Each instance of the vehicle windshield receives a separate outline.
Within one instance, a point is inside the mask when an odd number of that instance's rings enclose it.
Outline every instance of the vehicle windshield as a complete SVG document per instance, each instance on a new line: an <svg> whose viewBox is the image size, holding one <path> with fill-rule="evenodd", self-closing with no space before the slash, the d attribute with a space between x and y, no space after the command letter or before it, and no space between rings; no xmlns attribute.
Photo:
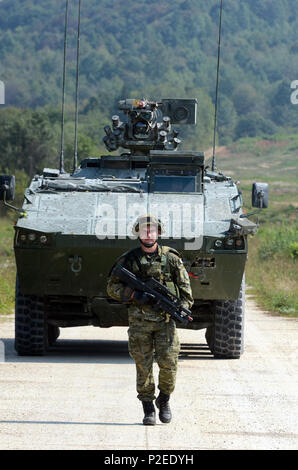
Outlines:
<svg viewBox="0 0 298 470"><path fill-rule="evenodd" d="M155 175L154 180L154 192L196 192L196 176L179 176L159 175Z"/></svg>

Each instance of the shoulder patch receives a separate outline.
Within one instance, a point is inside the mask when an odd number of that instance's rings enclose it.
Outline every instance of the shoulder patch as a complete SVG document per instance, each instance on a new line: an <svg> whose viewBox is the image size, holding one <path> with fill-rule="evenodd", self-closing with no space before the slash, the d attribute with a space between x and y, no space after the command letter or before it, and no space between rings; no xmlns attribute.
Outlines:
<svg viewBox="0 0 298 470"><path fill-rule="evenodd" d="M171 247L163 246L162 249L162 253L166 254L168 253L172 253L179 257L180 259L180 253L175 249Z"/></svg>

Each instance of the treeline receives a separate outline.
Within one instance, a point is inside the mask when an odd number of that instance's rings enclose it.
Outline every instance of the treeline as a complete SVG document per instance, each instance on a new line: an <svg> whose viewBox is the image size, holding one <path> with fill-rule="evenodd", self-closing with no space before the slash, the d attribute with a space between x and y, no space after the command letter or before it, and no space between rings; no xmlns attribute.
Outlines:
<svg viewBox="0 0 298 470"><path fill-rule="evenodd" d="M14 174L17 180L16 193L16 201L21 203L24 190L31 178L36 174L40 174L45 167L58 168L61 149L61 109L49 106L35 110L28 108L24 109L13 107L8 107L0 110L0 174ZM88 156L97 157L103 149L100 139L100 127L107 123L99 112L93 111L89 116L82 114L80 120L78 139L78 155L81 160ZM65 123L65 138L64 149L66 170L71 172L74 149L74 110L71 108L66 110Z"/></svg>
<svg viewBox="0 0 298 470"><path fill-rule="evenodd" d="M60 153L61 119L61 113L58 109L50 108L44 108L36 110L10 107L0 111L0 168L2 172L12 172L15 170L24 170L25 173L31 176L35 173L41 171L46 166L57 167ZM98 156L99 152L99 147L92 133L91 124L88 128L88 134L84 129L84 123L79 130L78 145L79 154L83 158L87 156ZM72 113L68 111L65 122L65 152L67 163L70 164L70 159L73 154L74 142L74 125L71 119Z"/></svg>
<svg viewBox="0 0 298 470"><path fill-rule="evenodd" d="M173 97L189 97L200 98L198 90L214 104L216 71L219 6L219 0L150 0L127 0L123 3L119 0L90 0L82 2L80 82L81 113L89 106L107 116L115 110L114 106L118 99L133 96L154 99ZM294 128L298 123L297 109L290 102L291 82L297 78L298 62L298 43L296 33L298 27L297 10L291 0L224 0L221 71L220 76L220 100L218 130L220 143L224 144L241 137L275 133L280 128ZM60 0L3 0L0 4L0 50L1 64L0 79L6 83L6 105L36 109L51 106L58 107L61 96L64 13L65 2ZM74 98L76 43L76 27L78 0L73 0L70 4L69 36L68 41L67 102L72 103ZM199 109L207 105L204 100L199 102ZM199 122L199 126L205 127L205 123Z"/></svg>

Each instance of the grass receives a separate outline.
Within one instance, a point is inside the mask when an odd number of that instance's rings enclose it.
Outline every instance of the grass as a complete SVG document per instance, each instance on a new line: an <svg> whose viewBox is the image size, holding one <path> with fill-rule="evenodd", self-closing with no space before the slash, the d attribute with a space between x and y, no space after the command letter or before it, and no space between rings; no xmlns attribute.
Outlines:
<svg viewBox="0 0 298 470"><path fill-rule="evenodd" d="M0 279L0 314L6 315L14 313L15 287L15 280L16 272L13 248L13 234L14 236L13 224L10 219L0 218L0 268L1 272Z"/></svg>
<svg viewBox="0 0 298 470"><path fill-rule="evenodd" d="M294 224L289 226L283 223L272 227L265 224L260 230L255 239L250 241L250 245L247 265L246 270L246 278L247 282L252 288L250 292L255 295L260 305L271 312L291 316L298 316L298 292L297 283L298 275L297 262L298 254L297 229Z"/></svg>

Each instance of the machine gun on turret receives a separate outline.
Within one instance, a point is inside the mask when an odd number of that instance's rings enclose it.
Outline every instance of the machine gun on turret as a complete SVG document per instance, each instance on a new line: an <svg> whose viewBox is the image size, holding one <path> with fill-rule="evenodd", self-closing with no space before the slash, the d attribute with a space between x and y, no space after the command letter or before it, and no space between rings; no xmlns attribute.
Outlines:
<svg viewBox="0 0 298 470"><path fill-rule="evenodd" d="M172 127L175 124L196 124L197 104L197 99L163 99L159 102L155 101L149 101L145 99L127 99L119 101L118 109L124 114L124 122L121 121L119 115L112 116L112 129L109 125L104 128L106 135L103 139L107 149L111 152L116 150L120 147L131 150L131 154L149 154L150 150L160 150L175 151L178 147L181 141L178 137L178 130Z"/></svg>

